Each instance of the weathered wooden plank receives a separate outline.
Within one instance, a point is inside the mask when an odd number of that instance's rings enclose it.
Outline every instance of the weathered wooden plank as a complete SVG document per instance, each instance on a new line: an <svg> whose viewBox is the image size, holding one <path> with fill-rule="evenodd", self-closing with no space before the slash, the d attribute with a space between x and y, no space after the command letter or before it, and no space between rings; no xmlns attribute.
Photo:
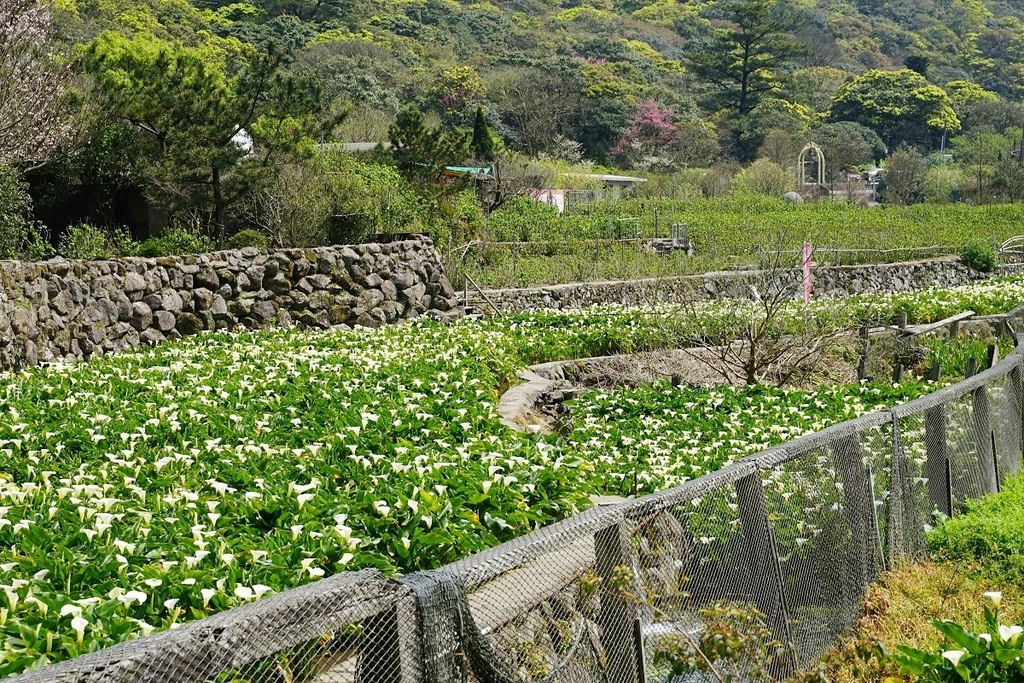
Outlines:
<svg viewBox="0 0 1024 683"><path fill-rule="evenodd" d="M887 326L884 328L896 332L909 337L913 337L932 332L947 327L958 326L960 322L967 320L975 316L975 312L969 310L932 323L916 325L912 325L901 327L897 325Z"/></svg>

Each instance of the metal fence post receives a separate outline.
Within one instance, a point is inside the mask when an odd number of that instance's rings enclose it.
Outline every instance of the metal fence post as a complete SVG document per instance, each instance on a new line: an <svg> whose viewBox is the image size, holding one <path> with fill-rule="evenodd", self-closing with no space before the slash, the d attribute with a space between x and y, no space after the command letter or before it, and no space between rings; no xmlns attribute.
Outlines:
<svg viewBox="0 0 1024 683"><path fill-rule="evenodd" d="M1015 466L1008 474L1019 472L1021 462L1024 457L1024 371L1022 371L1021 362L1024 361L1024 357L1018 359L1018 363L1009 373L1010 402L1013 408L1011 412L1012 420L1010 427L1013 440L1012 453L1016 460Z"/></svg>
<svg viewBox="0 0 1024 683"><path fill-rule="evenodd" d="M908 544L905 536L906 530L906 513L914 511L915 507L910 490L909 471L906 454L903 450L898 417L892 413L892 455L890 477L890 489L888 513L889 568L893 566L906 555Z"/></svg>
<svg viewBox="0 0 1024 683"><path fill-rule="evenodd" d="M924 470L928 480L928 499L933 509L937 509L948 517L953 512L949 507L948 492L950 484L947 474L948 447L947 443L945 405L940 405L925 411L924 415L925 427L925 442L927 458Z"/></svg>
<svg viewBox="0 0 1024 683"><path fill-rule="evenodd" d="M974 428L974 434L982 479L983 490L978 494L994 493L998 487L994 464L994 455L992 451L992 424L987 385L984 385L972 391L972 409Z"/></svg>
<svg viewBox="0 0 1024 683"><path fill-rule="evenodd" d="M607 683L639 683L639 669L643 664L639 659L635 645L634 624L636 617L636 608L622 592L623 587L617 584L624 575L630 577L631 585L633 572L628 529L623 522L599 530L594 536L597 573L601 579L600 608L597 621L601 632L601 640L607 654L608 668ZM626 568L620 573L615 570L620 567Z"/></svg>
<svg viewBox="0 0 1024 683"><path fill-rule="evenodd" d="M736 481L735 486L750 575L755 579L761 579L764 583L758 587L752 586L751 595L758 610L765 615L766 625L773 637L783 644L785 655L775 662L772 673L779 679L789 676L796 668L781 565L770 522L760 472L756 471Z"/></svg>
<svg viewBox="0 0 1024 683"><path fill-rule="evenodd" d="M844 510L851 529L852 541L850 572L857 595L870 582L873 567L869 566L871 549L870 516L872 514L873 502L868 491L868 479L859 439L855 433L841 438L836 443L835 452L843 489Z"/></svg>
<svg viewBox="0 0 1024 683"><path fill-rule="evenodd" d="M421 667L422 655L418 638L419 628L419 616L415 597L409 595L398 600L392 608L369 620L364 627L363 640L360 646L356 679L362 683L419 683L425 680Z"/></svg>

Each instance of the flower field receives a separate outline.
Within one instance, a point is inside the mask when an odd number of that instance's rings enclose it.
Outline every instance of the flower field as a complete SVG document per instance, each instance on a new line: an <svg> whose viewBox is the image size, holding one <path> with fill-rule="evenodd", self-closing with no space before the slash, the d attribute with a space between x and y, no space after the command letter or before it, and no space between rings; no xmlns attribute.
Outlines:
<svg viewBox="0 0 1024 683"><path fill-rule="evenodd" d="M589 453L591 462L603 472L602 489L624 495L648 493L701 476L743 456L758 453L770 447L822 429L833 424L919 397L928 390L926 384L909 380L898 385L876 383L853 386L835 386L812 390L790 390L760 385L752 387L723 387L709 390L674 387L667 382L642 387L590 392L576 402L576 426L567 439L570 448L580 453Z"/></svg>
<svg viewBox="0 0 1024 683"><path fill-rule="evenodd" d="M466 320L448 327L426 322L372 331L313 333L290 331L206 335L79 365L29 369L0 379L0 631L3 636L0 674L13 673L149 633L343 570L373 566L389 572L435 567L585 508L591 493L644 493L697 476L737 457L928 390L924 383L787 391L763 388L694 390L657 385L631 391L593 392L579 399L577 424L568 436L530 436L509 431L500 424L495 403L520 367L533 362L648 348L665 342L661 316L642 310L608 308L585 312L536 313L512 319ZM887 306L917 306L915 315L941 317L951 308L1008 308L1024 298L1024 284L978 285L955 293L891 299Z"/></svg>

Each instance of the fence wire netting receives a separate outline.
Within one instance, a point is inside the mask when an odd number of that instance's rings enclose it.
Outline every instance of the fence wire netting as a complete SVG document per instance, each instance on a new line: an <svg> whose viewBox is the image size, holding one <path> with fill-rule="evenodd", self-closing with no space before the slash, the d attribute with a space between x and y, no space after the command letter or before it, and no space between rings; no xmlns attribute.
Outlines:
<svg viewBox="0 0 1024 683"><path fill-rule="evenodd" d="M50 681L264 683L580 683L702 682L732 676L734 681L777 679L809 666L857 621L865 587L889 566L926 554L926 532L936 512L955 515L969 499L997 490L1004 478L1020 471L1024 440L1022 355L1015 354L985 372L907 404L865 416L779 446L671 490L591 510L437 570L388 579L371 570L339 575L183 626L24 674L18 683ZM742 657L726 656L709 645L717 632L738 636Z"/></svg>

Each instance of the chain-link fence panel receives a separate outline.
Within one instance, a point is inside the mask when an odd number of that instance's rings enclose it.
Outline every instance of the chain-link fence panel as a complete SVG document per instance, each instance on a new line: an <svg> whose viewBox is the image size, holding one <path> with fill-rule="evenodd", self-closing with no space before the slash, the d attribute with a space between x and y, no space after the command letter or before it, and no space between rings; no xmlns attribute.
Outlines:
<svg viewBox="0 0 1024 683"><path fill-rule="evenodd" d="M913 494L907 506L907 513L919 515L921 528L934 522L933 510L948 515L959 511L966 500L997 490L997 473L1003 469L1016 472L1020 466L1020 395L1013 378L1020 376L1021 355L1015 355L994 367L951 387L939 390L920 399L895 407L890 411L897 424L899 439L909 469L908 476ZM919 536L917 524L906 532Z"/></svg>
<svg viewBox="0 0 1024 683"><path fill-rule="evenodd" d="M422 680L416 607L410 589L381 578L376 571L369 570L338 575L148 637L131 641L17 677L19 683L63 682L208 683L271 683L292 682L343 683L354 681L379 683Z"/></svg>
<svg viewBox="0 0 1024 683"><path fill-rule="evenodd" d="M886 567L893 567L906 560L922 559L927 553L926 530L935 523L932 504L929 497L929 452L927 444L935 426L934 415L926 411L922 413L914 413L900 420L893 417L887 433L892 442L891 454L886 469L891 478L888 487L886 504L880 508L881 525L887 531L882 537L886 552Z"/></svg>
<svg viewBox="0 0 1024 683"><path fill-rule="evenodd" d="M989 391L992 415L993 445L995 457L996 475L1001 487L1003 478L1019 473L1022 450L1022 432L1024 428L1022 424L1022 373L1021 366L1013 367L1004 377L989 384Z"/></svg>
<svg viewBox="0 0 1024 683"><path fill-rule="evenodd" d="M674 489L636 501L627 512L633 529L630 553L637 610L642 662L646 681L666 681L681 671L711 675L710 668L722 676L741 674L753 681L755 672L779 666L777 648L771 643L784 640L784 609L770 570L765 573L770 562L767 511L750 507L751 483L759 481L757 470L748 462ZM693 655L714 633L738 633L749 648L742 660L705 651L706 661Z"/></svg>
<svg viewBox="0 0 1024 683"><path fill-rule="evenodd" d="M623 654L636 651L631 621L625 634L610 629L618 622L608 620L612 610L626 611L630 607L624 599L611 606L605 594L612 575L625 560L623 548L629 540L621 506L594 509L428 574L446 588L420 603L425 614L439 610L455 616L433 632L425 622L424 643L433 659L431 681L485 681L495 683L555 681L567 683L604 680L607 670L620 665Z"/></svg>
<svg viewBox="0 0 1024 683"><path fill-rule="evenodd" d="M806 665L827 648L837 635L855 623L863 590L881 567L879 533L870 482L868 448L878 449L878 433L886 423L888 417L880 412L795 441L759 456L766 500L778 555L790 633L798 665Z"/></svg>

